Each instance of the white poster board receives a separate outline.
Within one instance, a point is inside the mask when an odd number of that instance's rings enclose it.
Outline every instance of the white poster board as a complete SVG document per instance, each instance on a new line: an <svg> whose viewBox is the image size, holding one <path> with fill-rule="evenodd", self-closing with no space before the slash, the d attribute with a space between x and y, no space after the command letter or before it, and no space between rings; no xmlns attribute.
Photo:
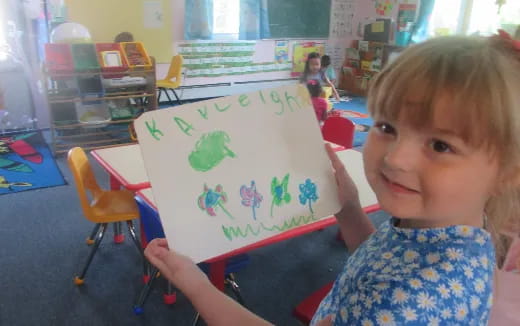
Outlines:
<svg viewBox="0 0 520 326"><path fill-rule="evenodd" d="M170 247L198 262L226 253L298 226L317 221L321 218L330 216L339 210L336 184L315 114L306 88L301 85L291 85L284 87L189 104L145 113L134 122L145 165L152 187L153 193Z"/></svg>

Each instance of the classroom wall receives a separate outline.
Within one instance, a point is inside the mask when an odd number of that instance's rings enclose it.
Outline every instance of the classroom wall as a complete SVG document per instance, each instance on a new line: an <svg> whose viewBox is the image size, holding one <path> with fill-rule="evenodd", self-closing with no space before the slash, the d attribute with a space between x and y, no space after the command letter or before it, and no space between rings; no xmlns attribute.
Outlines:
<svg viewBox="0 0 520 326"><path fill-rule="evenodd" d="M112 42L115 36L121 32L131 32L134 36L135 40L142 41L149 52L154 54L158 62L169 62L173 53L172 44L172 33L175 29L172 25L178 15L171 8L172 0L156 0L152 1L140 0L66 0L67 12L69 21L80 23L88 28L94 42ZM155 7L160 7L162 13L161 17L155 17L152 12Z"/></svg>
<svg viewBox="0 0 520 326"><path fill-rule="evenodd" d="M143 28L143 3L154 1L136 0L112 0L108 1L98 0L85 1L81 0L66 0L69 14L69 20L83 23L88 26L95 41L110 41L118 32L126 30L133 32L137 40L142 40L150 54L155 56L157 60L157 79L164 78L169 66L169 59L172 55L177 53L177 44L184 41L184 18L185 0L157 0L163 4L164 20L164 28L158 29L149 29ZM181 91L182 98L195 98L228 95L260 88L296 82L290 75L290 71L260 73L215 77L193 77L184 79L182 85L190 88ZM388 17L396 20L399 1L410 2L418 0L388 0L394 4L394 9L385 16L381 16L376 13L375 3L382 0L332 0L333 3L353 3L352 34L340 37L332 37L328 39L293 40L289 41L289 57L291 61L293 44L297 42L308 41L326 42L330 47L341 47L343 52L353 39L358 39L363 36L357 33L359 25L377 18ZM258 40L255 46L254 62L267 62L274 61L274 54L275 40ZM124 7L124 15L118 13Z"/></svg>

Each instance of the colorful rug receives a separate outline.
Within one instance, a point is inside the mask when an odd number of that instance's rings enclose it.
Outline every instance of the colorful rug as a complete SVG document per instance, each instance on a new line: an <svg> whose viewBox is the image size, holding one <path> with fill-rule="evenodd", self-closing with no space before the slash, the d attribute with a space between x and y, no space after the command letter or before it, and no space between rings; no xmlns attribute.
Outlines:
<svg viewBox="0 0 520 326"><path fill-rule="evenodd" d="M357 125L356 129L361 129L355 131L353 145L354 147L363 146L366 140L368 133L369 127L373 125L373 120L370 118L367 109L366 97L352 97L350 101L344 101L333 103L333 109L340 112L340 116L347 118L353 122Z"/></svg>
<svg viewBox="0 0 520 326"><path fill-rule="evenodd" d="M30 132L7 135L0 135L0 195L4 194L62 185L66 184L61 172L56 164L48 147L40 132Z"/></svg>

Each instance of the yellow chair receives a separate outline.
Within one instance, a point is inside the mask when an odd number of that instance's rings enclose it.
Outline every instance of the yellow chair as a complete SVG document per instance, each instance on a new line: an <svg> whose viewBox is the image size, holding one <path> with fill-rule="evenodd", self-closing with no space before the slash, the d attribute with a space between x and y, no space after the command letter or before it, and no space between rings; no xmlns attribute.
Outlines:
<svg viewBox="0 0 520 326"><path fill-rule="evenodd" d="M140 243L137 238L135 229L132 222L133 219L139 218L139 211L133 194L126 190L118 190L108 191L101 189L97 182L87 157L83 149L79 147L74 147L68 153L68 164L74 178L78 194L84 215L90 221L96 224L91 234L87 240L87 244L93 244L92 248L85 265L80 274L74 278L74 284L79 285L84 284L84 278L88 268L104 236L109 223L117 223L126 221L133 241L143 258L145 272L147 267L144 258L143 250ZM90 192L91 199L90 201L87 192Z"/></svg>
<svg viewBox="0 0 520 326"><path fill-rule="evenodd" d="M179 54L174 56L173 55L167 75L164 79L158 80L156 83L158 91L159 89L158 99L158 103L160 103L160 98L163 91L166 95L168 99L170 104L172 104L172 100L168 94L168 90L172 90L173 93L177 100L178 104L181 104L181 102L175 90L175 89L179 87L181 83L183 59L182 55Z"/></svg>

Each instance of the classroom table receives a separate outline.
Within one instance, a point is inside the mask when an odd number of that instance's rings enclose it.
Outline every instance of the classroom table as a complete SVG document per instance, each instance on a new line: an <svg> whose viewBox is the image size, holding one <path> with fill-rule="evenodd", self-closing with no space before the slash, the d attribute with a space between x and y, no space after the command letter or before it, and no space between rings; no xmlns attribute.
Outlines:
<svg viewBox="0 0 520 326"><path fill-rule="evenodd" d="M335 216L331 216L316 222L301 226L273 236L222 255L205 261L210 265L209 277L211 281L218 289L223 290L224 287L226 260L231 257L245 253L255 249L269 245L288 239L296 237L318 230L334 225L336 222ZM352 179L357 186L361 204L366 213L370 213L379 210L379 206L375 195L368 184L365 177L362 159L362 154L358 151L350 149L346 150L338 151L337 154L344 164ZM137 191L137 195L144 199L150 206L156 209L156 205L153 196L152 188Z"/></svg>
<svg viewBox="0 0 520 326"><path fill-rule="evenodd" d="M150 187L150 183L146 172L140 149L139 144L131 144L92 150L90 153L99 164L109 173L111 189L119 189L121 186L131 191L136 191Z"/></svg>

